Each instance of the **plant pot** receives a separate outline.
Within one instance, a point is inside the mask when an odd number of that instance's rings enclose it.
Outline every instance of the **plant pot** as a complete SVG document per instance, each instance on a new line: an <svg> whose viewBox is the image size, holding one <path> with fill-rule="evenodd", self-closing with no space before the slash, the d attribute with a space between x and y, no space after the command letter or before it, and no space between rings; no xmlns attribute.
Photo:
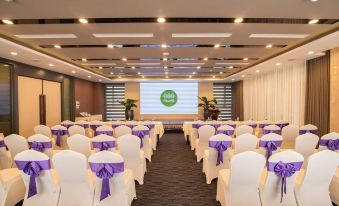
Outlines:
<svg viewBox="0 0 339 206"><path fill-rule="evenodd" d="M125 116L126 120L134 120L134 110L125 110Z"/></svg>
<svg viewBox="0 0 339 206"><path fill-rule="evenodd" d="M209 110L205 108L204 109L204 120L207 120L209 116Z"/></svg>
<svg viewBox="0 0 339 206"><path fill-rule="evenodd" d="M220 112L218 109L210 109L209 112L209 116L210 116L212 120L218 120L218 119Z"/></svg>

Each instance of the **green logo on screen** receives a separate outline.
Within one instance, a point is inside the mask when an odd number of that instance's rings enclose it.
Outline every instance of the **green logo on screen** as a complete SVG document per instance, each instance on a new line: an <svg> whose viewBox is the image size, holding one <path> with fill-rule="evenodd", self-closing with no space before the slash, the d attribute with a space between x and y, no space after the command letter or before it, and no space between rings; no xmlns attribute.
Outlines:
<svg viewBox="0 0 339 206"><path fill-rule="evenodd" d="M178 100L177 94L172 90L165 90L165 92L164 90L160 96L160 100L163 105L167 107L171 107L175 105L177 102L177 98Z"/></svg>

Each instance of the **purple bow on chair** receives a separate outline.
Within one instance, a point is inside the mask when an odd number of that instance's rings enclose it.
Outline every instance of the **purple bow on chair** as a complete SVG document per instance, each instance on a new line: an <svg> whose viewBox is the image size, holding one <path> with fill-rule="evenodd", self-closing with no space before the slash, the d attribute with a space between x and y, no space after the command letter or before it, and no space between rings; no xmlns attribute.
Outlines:
<svg viewBox="0 0 339 206"><path fill-rule="evenodd" d="M144 147L143 146L143 140L146 135L149 135L149 130L134 130L133 132L132 130L132 135L138 136L139 137L141 141L140 148Z"/></svg>
<svg viewBox="0 0 339 206"><path fill-rule="evenodd" d="M217 155L217 159L216 166L221 165L219 164L223 163L223 152L227 150L227 149L231 147L232 143L232 141L209 141L209 147L214 148L216 149L218 153Z"/></svg>
<svg viewBox="0 0 339 206"><path fill-rule="evenodd" d="M15 161L17 166L19 170L22 170L25 174L30 176L28 193L27 199L37 194L36 178L40 175L42 169L43 170L48 170L51 168L50 161L48 160L44 160L40 161Z"/></svg>
<svg viewBox="0 0 339 206"><path fill-rule="evenodd" d="M257 127L257 124L250 124L252 123L248 124L246 124L254 129L258 128Z"/></svg>
<svg viewBox="0 0 339 206"><path fill-rule="evenodd" d="M321 139L319 143L320 144L318 145L325 146L330 150L334 151L339 150L339 139Z"/></svg>
<svg viewBox="0 0 339 206"><path fill-rule="evenodd" d="M259 148L260 147L266 148L267 152L267 161L272 154L273 152L274 151L276 150L281 146L282 142L281 140L272 141L274 140L269 141L271 140L266 141L268 140L260 140L259 144Z"/></svg>
<svg viewBox="0 0 339 206"><path fill-rule="evenodd" d="M283 199L283 195L286 194L287 191L286 186L286 178L291 177L297 171L299 171L303 163L304 162L295 162L285 163L281 161L277 162L279 163L275 163L269 162L267 169L270 171L274 172L277 176L281 177L281 201L280 201L281 203Z"/></svg>
<svg viewBox="0 0 339 206"><path fill-rule="evenodd" d="M97 128L103 125L90 125L90 128L94 131L96 131Z"/></svg>
<svg viewBox="0 0 339 206"><path fill-rule="evenodd" d="M89 128L89 124L75 124L82 127L86 129Z"/></svg>
<svg viewBox="0 0 339 206"><path fill-rule="evenodd" d="M150 130L154 128L155 126L155 124L148 124L144 125L147 126Z"/></svg>
<svg viewBox="0 0 339 206"><path fill-rule="evenodd" d="M101 179L102 179L102 184L100 200L101 201L111 195L109 181L110 178L112 178L114 174L124 172L124 163L122 162L118 163L89 163L90 165L91 170L96 173L96 176Z"/></svg>
<svg viewBox="0 0 339 206"><path fill-rule="evenodd" d="M0 140L0 147L6 147L4 140Z"/></svg>
<svg viewBox="0 0 339 206"><path fill-rule="evenodd" d="M105 141L101 142L92 142L93 148L100 149L100 151L109 150L110 148L114 148L115 146L115 141Z"/></svg>
<svg viewBox="0 0 339 206"><path fill-rule="evenodd" d="M277 123L276 125L280 127L282 129L284 127L289 125L289 123Z"/></svg>
<svg viewBox="0 0 339 206"><path fill-rule="evenodd" d="M307 130L301 129L299 132L300 135L308 133L317 134L317 130Z"/></svg>
<svg viewBox="0 0 339 206"><path fill-rule="evenodd" d="M52 148L52 143L50 142L40 142L35 141L31 142L28 142L28 143L30 147L30 149L32 149L39 152L45 152L43 151L47 148Z"/></svg>
<svg viewBox="0 0 339 206"><path fill-rule="evenodd" d="M75 124L60 124L63 126L67 128L67 129Z"/></svg>
<svg viewBox="0 0 339 206"><path fill-rule="evenodd" d="M230 136L234 134L234 130L218 130L217 129L216 134L224 134Z"/></svg>
<svg viewBox="0 0 339 206"><path fill-rule="evenodd" d="M263 129L263 133L264 135L272 133L279 134L280 136L280 130L275 130L267 129Z"/></svg>
<svg viewBox="0 0 339 206"><path fill-rule="evenodd" d="M68 134L68 131L67 130L59 129L57 130L52 130L52 134L56 136L56 142L55 144L60 147L61 145L61 137Z"/></svg>
<svg viewBox="0 0 339 206"><path fill-rule="evenodd" d="M95 131L96 135L104 134L110 136L114 137L113 136L113 131L96 131L96 133Z"/></svg>

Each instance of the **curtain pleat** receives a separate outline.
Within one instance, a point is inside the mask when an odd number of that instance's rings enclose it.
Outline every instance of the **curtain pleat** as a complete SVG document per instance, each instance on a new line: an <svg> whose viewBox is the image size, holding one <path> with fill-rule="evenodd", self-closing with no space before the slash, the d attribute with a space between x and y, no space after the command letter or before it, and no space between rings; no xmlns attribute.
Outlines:
<svg viewBox="0 0 339 206"><path fill-rule="evenodd" d="M239 81L232 84L232 119L234 120L238 118L239 118L240 122L244 120L244 111L243 92L243 81Z"/></svg>

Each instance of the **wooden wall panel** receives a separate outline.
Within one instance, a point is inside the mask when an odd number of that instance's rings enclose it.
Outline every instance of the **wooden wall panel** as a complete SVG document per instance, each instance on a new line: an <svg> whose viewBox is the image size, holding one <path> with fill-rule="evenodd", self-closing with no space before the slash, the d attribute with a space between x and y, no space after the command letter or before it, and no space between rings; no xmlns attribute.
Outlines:
<svg viewBox="0 0 339 206"><path fill-rule="evenodd" d="M61 83L43 80L43 93L46 97L46 125L50 127L51 127L55 125L60 124L61 120Z"/></svg>
<svg viewBox="0 0 339 206"><path fill-rule="evenodd" d="M339 81L339 47L336 48L331 50L330 53L330 132L339 132Z"/></svg>

